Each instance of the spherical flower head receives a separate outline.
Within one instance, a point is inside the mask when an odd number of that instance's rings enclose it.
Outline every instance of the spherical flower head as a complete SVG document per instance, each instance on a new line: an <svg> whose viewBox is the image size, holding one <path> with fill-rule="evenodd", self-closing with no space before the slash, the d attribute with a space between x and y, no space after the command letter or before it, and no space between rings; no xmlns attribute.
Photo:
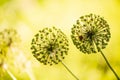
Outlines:
<svg viewBox="0 0 120 80"><path fill-rule="evenodd" d="M1 55L3 53L7 54L5 52L6 47L7 48L8 48L13 44L20 41L19 36L17 33L18 32L14 29L5 29L2 31L0 31L0 51Z"/></svg>
<svg viewBox="0 0 120 80"><path fill-rule="evenodd" d="M98 51L99 53L100 49L104 49L108 43L111 36L110 31L109 25L108 24L106 20L104 20L104 18L99 16L99 15L92 14L88 14L88 15L81 16L76 22L76 24L74 24L72 29L71 30L71 37L75 46L81 51L84 53L88 53L88 54L92 53L96 53Z"/></svg>
<svg viewBox="0 0 120 80"><path fill-rule="evenodd" d="M68 49L69 44L68 46L68 41L66 36L61 30L54 27L50 27L52 28L45 28L41 30L36 34L32 40L31 47L32 53L35 58L42 63L46 65L48 64L52 65L54 62L54 64L58 64L58 62L59 62L63 59L65 58L65 54L66 56L69 48Z"/></svg>
<svg viewBox="0 0 120 80"><path fill-rule="evenodd" d="M4 30L0 32L0 46L4 46L2 45L10 47L11 45L12 44L19 41L20 39L19 40L19 35L18 35L16 30L14 29L4 29Z"/></svg>

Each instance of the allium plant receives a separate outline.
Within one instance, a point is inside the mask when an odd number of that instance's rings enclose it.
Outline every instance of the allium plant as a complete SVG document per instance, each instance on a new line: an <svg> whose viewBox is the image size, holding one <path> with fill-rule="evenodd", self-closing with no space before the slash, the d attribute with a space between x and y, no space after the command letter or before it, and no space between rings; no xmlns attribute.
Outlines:
<svg viewBox="0 0 120 80"><path fill-rule="evenodd" d="M68 68L62 61L62 58L63 60L68 53L69 47L69 45L68 40L66 36L61 30L54 27L50 27L52 28L45 28L41 30L39 30L39 31L34 37L32 40L31 44L31 48L33 56L40 62L44 64L45 65L50 64L48 65L58 64L60 61L66 69L78 80L78 79Z"/></svg>
<svg viewBox="0 0 120 80"><path fill-rule="evenodd" d="M0 31L0 66L1 70L6 70L11 77L12 78L15 79L12 77L14 77L11 72L6 69L8 68L4 68L4 65L6 65L6 58L8 57L7 52L8 50L11 46L12 45L15 43L20 41L19 36L17 33L18 32L14 29L5 29L2 31ZM3 75L3 71L0 71L0 78L2 73ZM11 75L12 75L13 76L11 76Z"/></svg>
<svg viewBox="0 0 120 80"><path fill-rule="evenodd" d="M6 56L7 52L7 50L5 49L7 49L13 44L19 41L19 37L16 31L17 30L11 29L4 29L4 30L0 32L0 54L4 56Z"/></svg>
<svg viewBox="0 0 120 80"><path fill-rule="evenodd" d="M107 22L104 18L99 16L99 15L92 14L88 14L88 15L81 16L76 22L76 24L74 24L71 30L71 37L74 44L81 52L90 54L91 53L95 53L100 52L103 57L105 60L107 64L111 70L115 75L118 80L120 80L120 79L117 74L111 66L107 59L106 58L102 51L102 49L106 48L106 44L107 45L109 41L111 36L110 31L110 30L109 26Z"/></svg>

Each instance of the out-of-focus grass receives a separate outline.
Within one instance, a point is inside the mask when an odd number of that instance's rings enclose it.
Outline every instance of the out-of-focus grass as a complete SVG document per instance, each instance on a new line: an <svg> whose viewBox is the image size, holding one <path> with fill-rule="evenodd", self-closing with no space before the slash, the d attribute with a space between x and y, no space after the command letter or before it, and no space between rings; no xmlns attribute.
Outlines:
<svg viewBox="0 0 120 80"><path fill-rule="evenodd" d="M3 29L9 27L17 29L17 30L21 37L22 42L17 46L14 48L17 48L18 52L13 52L11 52L11 57L8 57L8 63L10 71L14 74L18 80L34 79L37 80L74 80L74 79L64 67L60 64L51 66L47 65L47 66L43 65L36 60L32 55L31 51L30 50L30 46L31 40L34 35L40 29L47 27L55 26L61 29L67 36L69 40L70 46L69 55L67 56L66 57L64 61L67 65L80 79L81 80L112 80L116 78L106 65L102 57L99 53L95 54L84 54L78 50L76 48L73 44L70 37L70 33L72 25L73 25L80 16L91 13L94 13L104 17L107 21L110 26L111 34L111 38L109 43L106 49L104 50L103 51L113 67L120 76L120 68L119 70L120 64L120 53L120 45L119 47L120 41L120 31L119 33L120 27L120 2L117 0L100 0L102 1L94 0L4 0L0 0L0 29ZM23 58L23 55L20 59L19 55L22 54L25 56ZM18 63L17 67L14 63ZM22 53L21 53L18 51L22 51ZM16 58L19 58L17 61Z"/></svg>

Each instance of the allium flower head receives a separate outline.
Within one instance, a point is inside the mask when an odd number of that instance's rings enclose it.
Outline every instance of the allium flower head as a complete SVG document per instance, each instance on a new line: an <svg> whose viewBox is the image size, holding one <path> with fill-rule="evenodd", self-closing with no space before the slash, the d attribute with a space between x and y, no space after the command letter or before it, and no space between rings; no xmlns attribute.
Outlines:
<svg viewBox="0 0 120 80"><path fill-rule="evenodd" d="M0 53L1 53L5 54L3 53L7 54L3 51L7 51L5 49L9 47L13 44L19 41L20 39L19 40L19 35L18 35L16 30L12 29L4 29L4 30L0 32Z"/></svg>
<svg viewBox="0 0 120 80"><path fill-rule="evenodd" d="M4 46L2 45L7 46L9 46L7 47L11 46L12 43L17 42L17 40L19 37L16 31L17 30L11 29L4 29L4 30L0 32L0 46Z"/></svg>
<svg viewBox="0 0 120 80"><path fill-rule="evenodd" d="M109 25L108 24L104 18L99 16L99 15L92 14L88 14L88 15L81 16L76 22L76 24L74 24L72 29L71 32L72 32L71 37L75 46L81 51L84 53L96 53L98 51L99 53L100 49L104 49L108 43L111 36L110 31Z"/></svg>
<svg viewBox="0 0 120 80"><path fill-rule="evenodd" d="M48 64L52 65L54 62L54 64L58 64L58 62L59 62L63 59L65 58L65 54L66 56L69 48L68 47L68 41L66 36L61 30L54 27L50 28L45 28L41 30L36 34L32 40L32 44L31 42L32 47L31 47L33 55L37 60L46 65Z"/></svg>

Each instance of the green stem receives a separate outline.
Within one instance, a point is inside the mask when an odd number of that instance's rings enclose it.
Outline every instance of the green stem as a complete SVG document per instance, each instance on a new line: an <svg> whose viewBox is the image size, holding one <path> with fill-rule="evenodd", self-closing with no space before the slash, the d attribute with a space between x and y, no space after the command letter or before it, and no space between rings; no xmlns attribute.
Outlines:
<svg viewBox="0 0 120 80"><path fill-rule="evenodd" d="M100 51L100 52L106 62L108 66L114 74L116 76L117 80L120 80L120 79L117 74L112 67L105 56L101 50Z"/></svg>
<svg viewBox="0 0 120 80"><path fill-rule="evenodd" d="M71 70L61 61L62 65L66 68L73 77L77 79L75 80L79 80Z"/></svg>
<svg viewBox="0 0 120 80"><path fill-rule="evenodd" d="M12 74L13 73L9 71L8 68L7 64L4 63L3 66L3 68L8 74L12 79L13 80L17 80L16 77Z"/></svg>
<svg viewBox="0 0 120 80"><path fill-rule="evenodd" d="M6 68L6 70L9 75L13 80L17 80L13 74L8 70Z"/></svg>

